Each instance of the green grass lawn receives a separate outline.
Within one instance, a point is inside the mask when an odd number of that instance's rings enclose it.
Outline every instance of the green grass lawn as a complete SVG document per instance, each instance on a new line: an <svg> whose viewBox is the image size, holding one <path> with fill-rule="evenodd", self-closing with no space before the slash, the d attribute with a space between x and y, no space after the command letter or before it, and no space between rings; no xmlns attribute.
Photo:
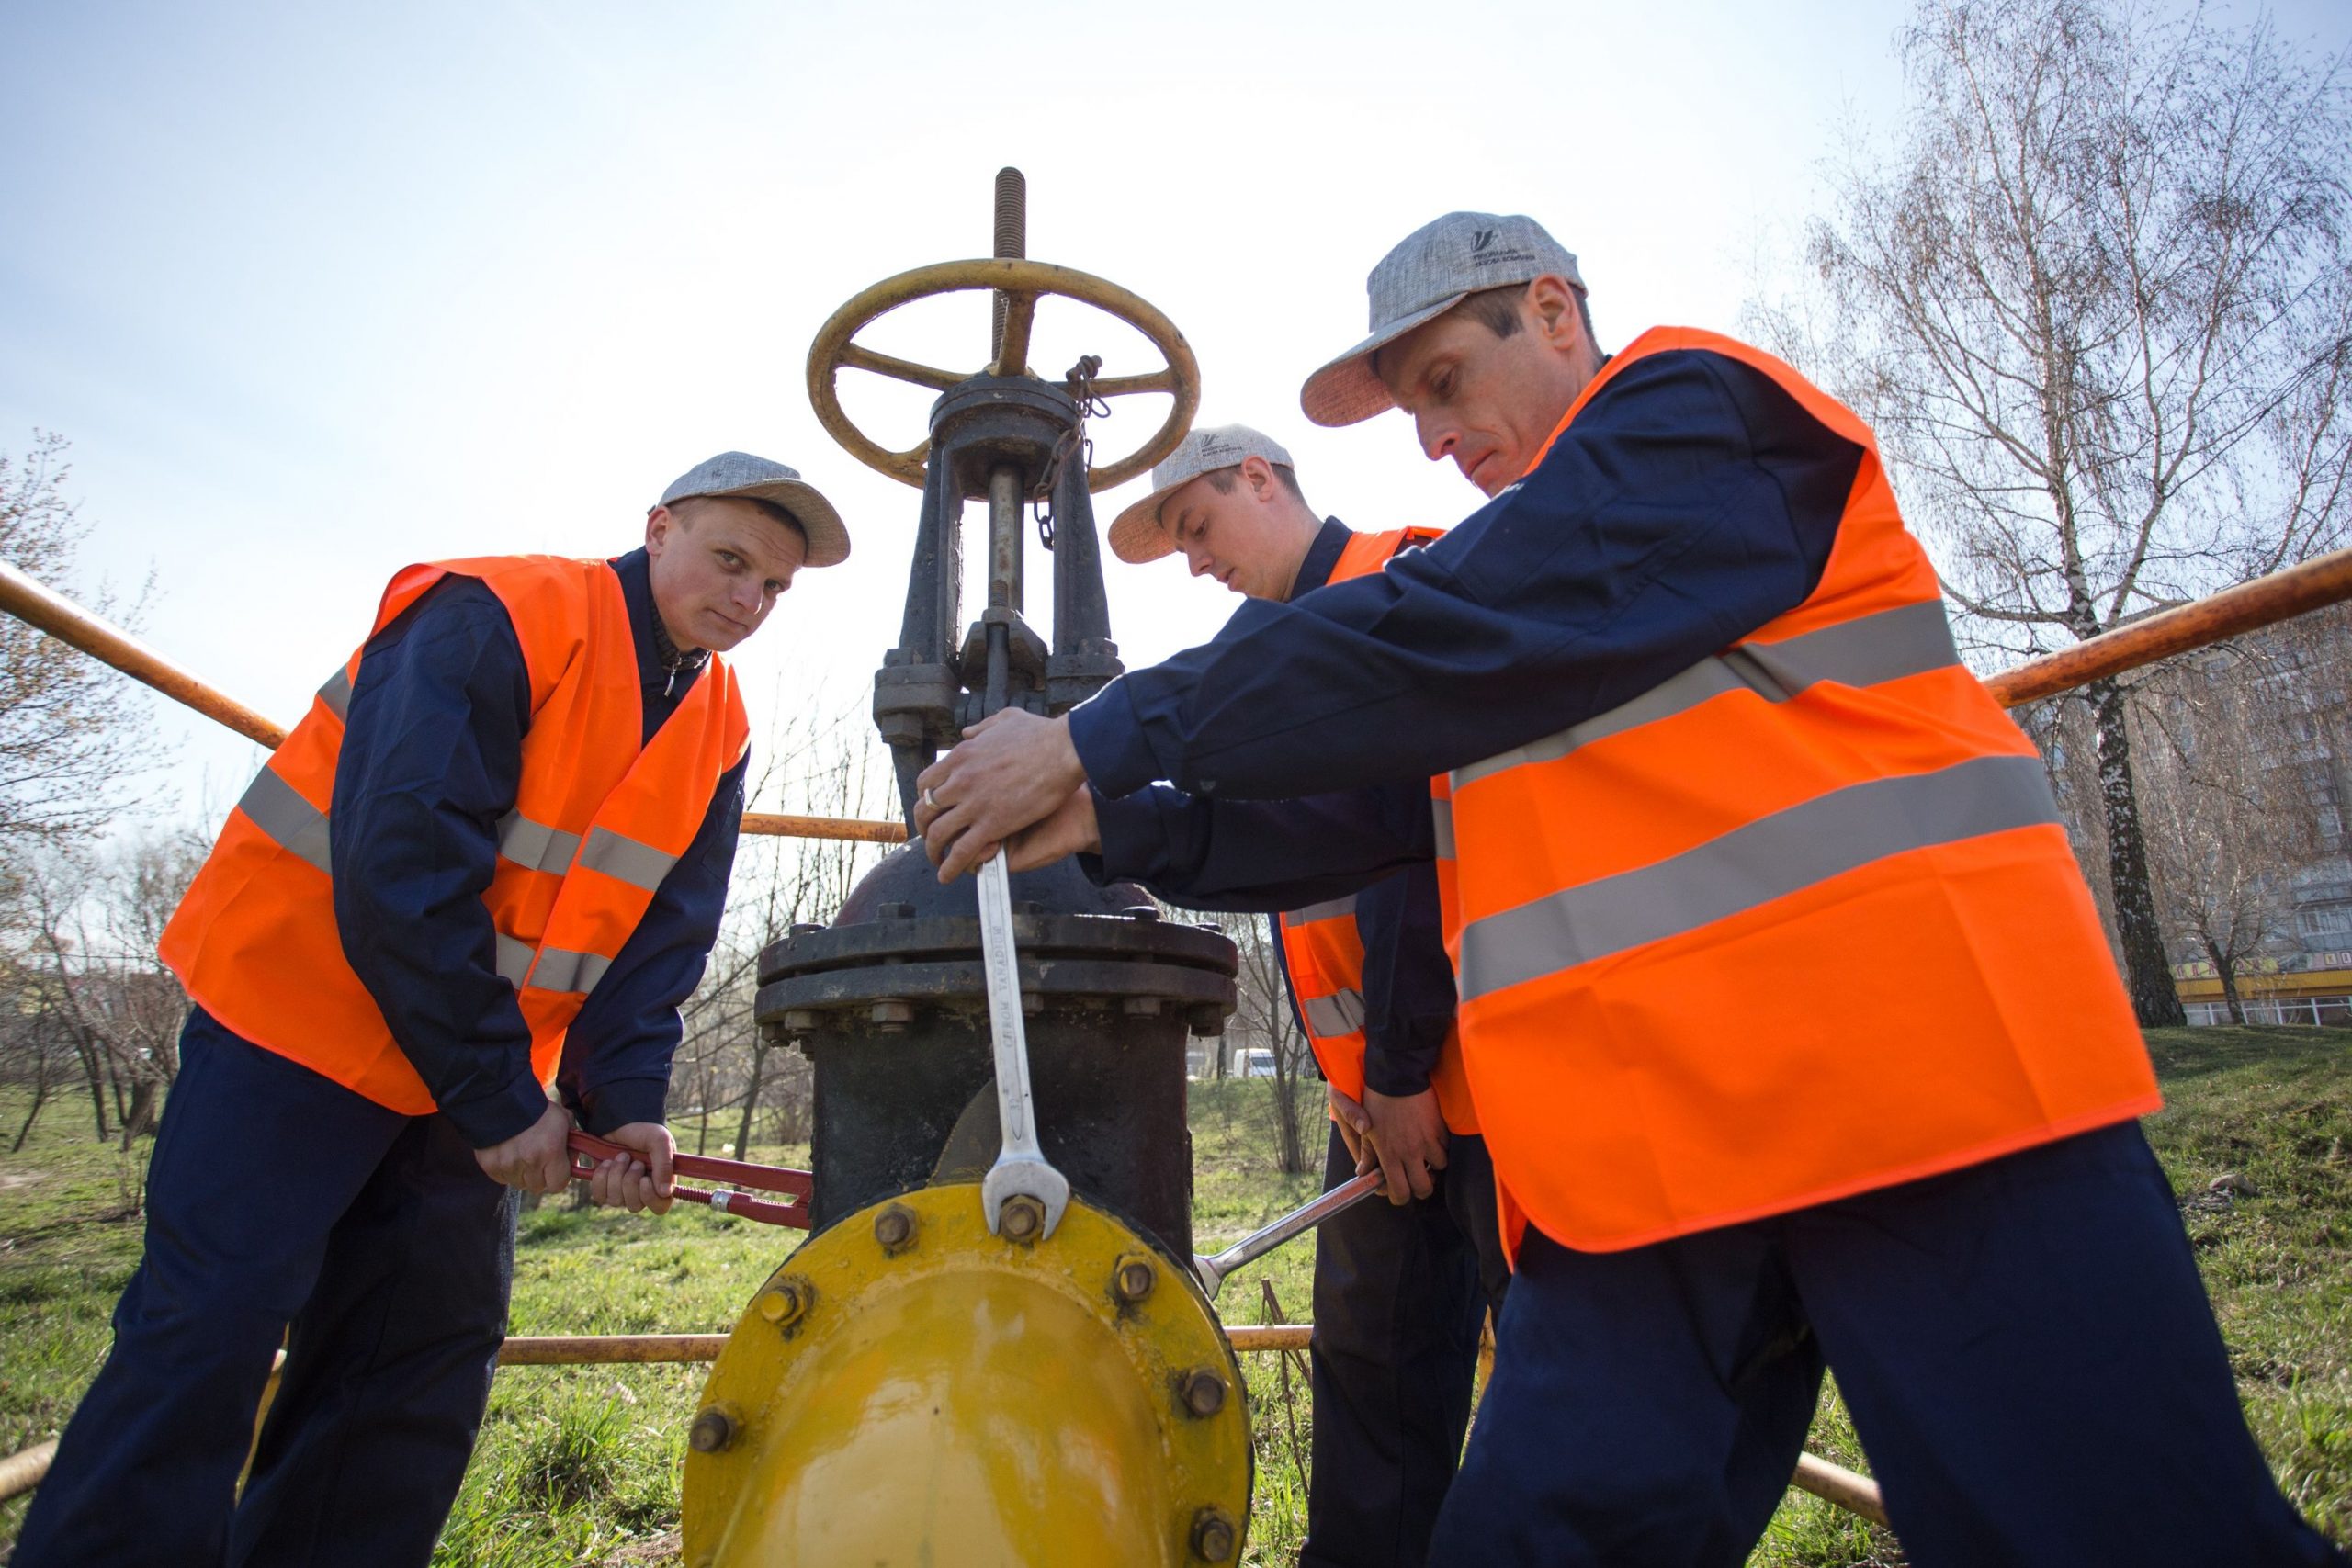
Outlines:
<svg viewBox="0 0 2352 1568"><path fill-rule="evenodd" d="M2151 1036L2171 1104L2149 1130L2179 1193L2256 1433L2291 1498L2338 1539L2352 1540L2352 1031L2207 1030ZM701 1368L514 1368L499 1376L481 1446L435 1561L441 1568L581 1568L676 1562L677 1475ZM136 1166L91 1138L85 1107L52 1105L25 1151L0 1161L0 1453L54 1436L103 1355L108 1309L137 1257ZM563 1208L560 1200L524 1218L512 1324L516 1334L723 1331L792 1244L792 1235L684 1206L662 1221ZM1196 1240L1209 1251L1308 1197L1315 1183L1273 1170L1266 1083L1196 1085L1193 1100ZM1257 1448L1257 1496L1246 1563L1288 1564L1302 1537L1309 1409L1298 1369L1266 1354L1246 1357ZM1754 1562L1783 1568L1901 1563L1893 1540L1822 1502L1792 1493ZM1219 1298L1230 1323L1268 1321L1266 1286L1288 1320L1309 1317L1311 1247L1302 1242L1233 1277ZM1832 1390L1815 1423L1813 1450L1856 1469L1868 1470ZM22 1500L0 1507L0 1542L12 1539ZM0 1093L0 1123L13 1132L23 1102ZM806 1150L766 1148L752 1156L801 1164Z"/></svg>

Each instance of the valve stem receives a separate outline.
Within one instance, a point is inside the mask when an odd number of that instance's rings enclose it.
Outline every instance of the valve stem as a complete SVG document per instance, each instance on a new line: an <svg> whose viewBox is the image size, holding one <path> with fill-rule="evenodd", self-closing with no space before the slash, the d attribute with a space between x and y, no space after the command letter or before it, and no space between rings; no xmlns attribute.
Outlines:
<svg viewBox="0 0 2352 1568"><path fill-rule="evenodd" d="M1001 259L1025 259L1025 177L1018 168L1005 166L996 173L994 189L994 257ZM1000 291L994 295L990 364L1001 360L1010 299Z"/></svg>

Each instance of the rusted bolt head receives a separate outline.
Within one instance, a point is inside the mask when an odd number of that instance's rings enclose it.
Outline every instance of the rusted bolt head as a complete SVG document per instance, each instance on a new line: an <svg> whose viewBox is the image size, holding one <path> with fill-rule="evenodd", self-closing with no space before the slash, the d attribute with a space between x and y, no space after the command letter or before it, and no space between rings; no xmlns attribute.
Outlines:
<svg viewBox="0 0 2352 1568"><path fill-rule="evenodd" d="M1138 1303L1149 1295L1156 1282L1157 1270L1149 1259L1132 1254L1122 1258L1114 1267L1113 1285L1115 1297L1124 1303Z"/></svg>
<svg viewBox="0 0 2352 1568"><path fill-rule="evenodd" d="M758 1299L757 1307L762 1316L780 1328L789 1327L798 1321L807 1312L813 1292L804 1283L794 1280L779 1283L763 1292Z"/></svg>
<svg viewBox="0 0 2352 1568"><path fill-rule="evenodd" d="M1185 1373L1180 1384L1180 1395L1186 1410L1196 1417L1206 1418L1216 1416L1224 1406L1227 1391L1226 1381L1217 1371L1201 1367Z"/></svg>
<svg viewBox="0 0 2352 1568"><path fill-rule="evenodd" d="M1238 1532L1232 1520L1223 1510L1213 1506L1201 1509L1195 1516L1191 1534L1191 1547L1196 1558L1210 1562L1225 1562L1232 1560L1238 1546Z"/></svg>
<svg viewBox="0 0 2352 1568"><path fill-rule="evenodd" d="M801 1033L814 1030L818 1023L818 1015L813 1010L795 1009L784 1011L782 1021L783 1027L788 1033Z"/></svg>
<svg viewBox="0 0 2352 1568"><path fill-rule="evenodd" d="M1154 997L1128 997L1123 1001L1123 1012L1132 1016L1157 1016L1161 1010L1161 999Z"/></svg>
<svg viewBox="0 0 2352 1568"><path fill-rule="evenodd" d="M723 1408L714 1406L700 1413L692 1424L689 1433L689 1445L695 1452L711 1453L721 1451L729 1446L735 1435L735 1422Z"/></svg>
<svg viewBox="0 0 2352 1568"><path fill-rule="evenodd" d="M1188 1028L1193 1035L1202 1037L1220 1037L1226 1032L1227 1014L1223 1008L1214 1003L1194 1005L1188 1012Z"/></svg>
<svg viewBox="0 0 2352 1568"><path fill-rule="evenodd" d="M1044 1003L1041 994L1035 991L1023 990L1021 995L1022 1009L1024 1015L1036 1016L1043 1012Z"/></svg>
<svg viewBox="0 0 2352 1568"><path fill-rule="evenodd" d="M1045 1221L1045 1207L1038 1199L1027 1195L1017 1195L1006 1201L999 1212L999 1231L1005 1239L1016 1242L1030 1242L1042 1233Z"/></svg>
<svg viewBox="0 0 2352 1568"><path fill-rule="evenodd" d="M888 1252L894 1253L910 1245L916 1230L916 1217L914 1212L901 1204L892 1203L876 1214L874 1224L875 1239Z"/></svg>
<svg viewBox="0 0 2352 1568"><path fill-rule="evenodd" d="M872 1003L870 1014L872 1023L888 1028L901 1028L912 1022L914 1010L911 1002L897 999L882 999Z"/></svg>

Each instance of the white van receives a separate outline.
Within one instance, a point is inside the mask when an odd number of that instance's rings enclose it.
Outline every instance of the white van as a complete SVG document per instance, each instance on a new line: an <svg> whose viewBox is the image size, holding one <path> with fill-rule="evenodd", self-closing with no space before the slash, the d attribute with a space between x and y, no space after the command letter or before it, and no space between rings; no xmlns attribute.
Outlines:
<svg viewBox="0 0 2352 1568"><path fill-rule="evenodd" d="M1235 1066L1237 1076L1247 1078L1272 1077L1276 1077L1276 1063L1272 1049L1264 1047L1243 1048L1237 1055Z"/></svg>

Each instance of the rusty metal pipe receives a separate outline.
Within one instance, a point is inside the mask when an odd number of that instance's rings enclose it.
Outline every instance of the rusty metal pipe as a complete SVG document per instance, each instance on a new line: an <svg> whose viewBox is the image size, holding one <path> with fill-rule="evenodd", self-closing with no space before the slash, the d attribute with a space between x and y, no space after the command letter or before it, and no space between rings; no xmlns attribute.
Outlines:
<svg viewBox="0 0 2352 1568"><path fill-rule="evenodd" d="M125 631L53 591L8 563L0 562L0 609L273 750L284 741L287 730L185 671ZM750 834L890 843L904 841L907 830L899 821L746 812L741 830Z"/></svg>
<svg viewBox="0 0 2352 1568"><path fill-rule="evenodd" d="M8 563L0 562L0 607L58 640L85 652L264 746L274 749L285 739L285 729L187 672L125 631L53 591Z"/></svg>
<svg viewBox="0 0 2352 1568"><path fill-rule="evenodd" d="M58 1447L57 1439L50 1439L0 1461L0 1503L37 1488L49 1472Z"/></svg>
<svg viewBox="0 0 2352 1568"><path fill-rule="evenodd" d="M2352 549L2340 550L2139 620L2052 654L2029 660L1989 679L1986 685L2005 706L2015 707L2352 598Z"/></svg>
<svg viewBox="0 0 2352 1568"><path fill-rule="evenodd" d="M1884 1528L1892 1529L1878 1484L1871 1479L1805 1451L1800 1455L1792 1484Z"/></svg>

